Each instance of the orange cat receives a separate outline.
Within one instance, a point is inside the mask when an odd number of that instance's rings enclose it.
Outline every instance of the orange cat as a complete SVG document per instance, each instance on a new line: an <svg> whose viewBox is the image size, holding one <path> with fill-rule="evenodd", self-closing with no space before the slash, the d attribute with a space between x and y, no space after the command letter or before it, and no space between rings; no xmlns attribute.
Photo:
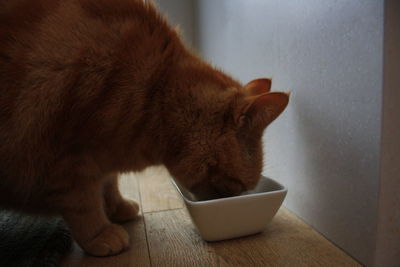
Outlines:
<svg viewBox="0 0 400 267"><path fill-rule="evenodd" d="M269 93L271 84L269 79L258 79L244 86L225 74L211 67L185 49L176 33L155 10L153 6L136 0L8 0L0 2L0 207L41 214L62 214L78 244L90 254L99 256L116 254L129 247L128 234L122 227L111 222L122 222L134 218L138 211L138 204L123 199L118 190L116 177L119 172L138 171L151 165L164 164L177 181L193 192L200 195L212 192L222 196L235 195L256 185L262 166L262 135L264 128L282 112L288 103L288 95L283 93Z"/></svg>

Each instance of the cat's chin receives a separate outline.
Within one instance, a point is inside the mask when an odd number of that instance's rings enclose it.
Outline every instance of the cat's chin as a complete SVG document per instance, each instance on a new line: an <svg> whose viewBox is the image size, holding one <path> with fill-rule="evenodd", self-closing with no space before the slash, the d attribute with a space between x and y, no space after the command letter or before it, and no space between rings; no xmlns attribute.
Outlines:
<svg viewBox="0 0 400 267"><path fill-rule="evenodd" d="M215 193L207 193L201 192L203 193L193 193L194 197L196 201L203 201L216 199L223 198L223 196L221 196Z"/></svg>
<svg viewBox="0 0 400 267"><path fill-rule="evenodd" d="M231 192L222 190L222 191L217 188L209 183L205 182L203 182L193 187L190 191L196 201L203 201L222 198L231 197L239 195L240 193L239 191L235 192Z"/></svg>
<svg viewBox="0 0 400 267"><path fill-rule="evenodd" d="M210 193L201 193L199 194L193 194L196 201L205 201L210 200L223 198L232 197L240 195L241 194L228 194Z"/></svg>
<svg viewBox="0 0 400 267"><path fill-rule="evenodd" d="M194 186L189 190L196 201L202 201L214 199L218 198L222 198L221 197L215 189L213 189L207 181L204 181L199 183Z"/></svg>

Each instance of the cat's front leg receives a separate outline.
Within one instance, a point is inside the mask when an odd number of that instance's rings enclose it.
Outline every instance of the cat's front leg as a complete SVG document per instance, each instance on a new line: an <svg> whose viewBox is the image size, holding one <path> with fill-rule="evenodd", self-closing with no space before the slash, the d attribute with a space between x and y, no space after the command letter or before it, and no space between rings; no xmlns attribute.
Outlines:
<svg viewBox="0 0 400 267"><path fill-rule="evenodd" d="M89 254L97 256L105 256L118 254L129 247L129 235L121 226L111 223L107 217L104 209L102 189L103 184L89 184L91 185L81 186L78 189L63 196L63 201L62 214L71 231L74 238L81 247Z"/></svg>
<svg viewBox="0 0 400 267"><path fill-rule="evenodd" d="M136 218L139 210L139 204L133 200L129 200L122 197L118 187L118 179L117 175L107 176L107 181L104 185L104 199L105 209L108 216L111 221L116 222L125 222Z"/></svg>

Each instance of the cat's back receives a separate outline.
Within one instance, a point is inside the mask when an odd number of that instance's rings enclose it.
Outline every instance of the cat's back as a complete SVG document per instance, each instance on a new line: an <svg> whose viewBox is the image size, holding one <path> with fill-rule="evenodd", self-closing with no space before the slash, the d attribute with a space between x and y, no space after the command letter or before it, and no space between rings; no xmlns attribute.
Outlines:
<svg viewBox="0 0 400 267"><path fill-rule="evenodd" d="M139 84L143 86L164 58L173 38L178 45L174 32L152 7L139 0L8 0L0 2L0 140L8 140L0 143L0 168L3 160L18 150L24 159L28 157L26 146L34 153L50 154L44 151L51 141L60 142L59 136L74 135L91 126L87 122L100 109L109 107L114 96L125 96L112 88L129 79L130 85ZM140 98L132 107L140 108ZM99 129L99 125L92 121L94 129ZM49 151L56 151L53 146ZM129 68L129 72L121 70Z"/></svg>
<svg viewBox="0 0 400 267"><path fill-rule="evenodd" d="M145 48L142 43L148 41L147 46L149 50L157 37L160 41L168 35L168 27L152 8L146 7L141 0L9 0L0 2L0 79L9 81L6 86L3 82L0 88L19 87L14 84L16 77L25 78L30 72L51 71L58 73L64 68L70 67L74 64L86 67L91 64L101 67L108 63L104 61L114 59L118 56L124 57L124 44L130 48L130 53L136 49Z"/></svg>
<svg viewBox="0 0 400 267"><path fill-rule="evenodd" d="M0 120L4 125L7 120L22 121L28 126L23 118L29 116L28 122L33 122L36 115L41 122L46 122L46 116L56 113L71 94L75 94L73 102L83 104L88 102L87 97L99 94L104 85L124 67L129 68L130 74L139 83L155 68L164 55L158 55L156 51L166 50L173 32L150 5L145 5L142 0L11 0L0 2Z"/></svg>

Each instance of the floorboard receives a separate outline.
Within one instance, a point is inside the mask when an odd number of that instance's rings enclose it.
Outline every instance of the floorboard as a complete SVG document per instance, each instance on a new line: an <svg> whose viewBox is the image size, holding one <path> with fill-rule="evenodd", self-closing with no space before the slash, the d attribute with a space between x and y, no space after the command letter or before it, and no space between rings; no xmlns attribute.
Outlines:
<svg viewBox="0 0 400 267"><path fill-rule="evenodd" d="M108 257L96 257L90 256L83 252L81 249L75 242L70 252L65 255L61 262L60 266L63 267L126 267L136 266L145 267L151 266L148 250L146 234L143 215L134 220L123 225L128 232L130 237L130 249L116 256ZM122 194L127 198L139 201L140 203L140 194L139 194L137 178L134 174L126 174L120 176L120 189Z"/></svg>
<svg viewBox="0 0 400 267"><path fill-rule="evenodd" d="M76 243L74 243L72 250L63 258L60 267L137 267L146 267L151 266L149 257L144 225L142 216L135 221L124 224L124 227L128 232L130 236L130 249L118 255L109 257L97 257L89 256L80 249Z"/></svg>
<svg viewBox="0 0 400 267"><path fill-rule="evenodd" d="M137 176L138 178L142 204L142 209L144 213L156 211L168 210L180 208L184 206L183 202L181 198L173 187L170 180L171 179L167 172L163 168L159 167L160 168L150 168L141 174Z"/></svg>
<svg viewBox="0 0 400 267"><path fill-rule="evenodd" d="M186 211L182 209L145 214L145 219L151 259L154 266L281 266L360 266L359 264L312 229L284 208L282 208L264 233L242 238L217 242L205 242L199 236L191 222Z"/></svg>
<svg viewBox="0 0 400 267"><path fill-rule="evenodd" d="M184 209L174 210L150 213L145 213L145 218L150 255L153 266L175 266L179 267L194 266L217 266L217 260L212 251L208 251L208 244L202 240L194 230L189 217Z"/></svg>
<svg viewBox="0 0 400 267"><path fill-rule="evenodd" d="M74 266L94 267L113 266L121 267L150 266L194 266L297 266L362 266L286 209L282 207L266 230L262 233L247 237L219 242L206 242L201 239L192 223L181 199L169 181L170 177L161 167L147 171L143 174L126 174L121 176L120 183L121 191L125 197L137 200L142 206L141 216L134 221L124 225L131 237L131 246L129 250L117 256L111 257L99 258L88 256L75 244L74 248L62 261L61 267Z"/></svg>

